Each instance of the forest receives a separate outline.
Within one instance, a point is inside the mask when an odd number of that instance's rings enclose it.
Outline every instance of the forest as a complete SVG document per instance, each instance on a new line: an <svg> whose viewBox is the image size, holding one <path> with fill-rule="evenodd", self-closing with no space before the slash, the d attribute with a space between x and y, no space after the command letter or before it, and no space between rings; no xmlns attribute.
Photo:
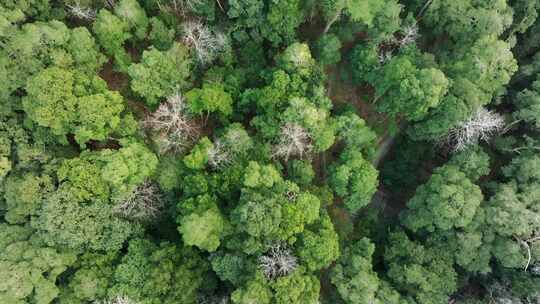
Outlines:
<svg viewBox="0 0 540 304"><path fill-rule="evenodd" d="M540 304L540 0L0 0L0 304Z"/></svg>

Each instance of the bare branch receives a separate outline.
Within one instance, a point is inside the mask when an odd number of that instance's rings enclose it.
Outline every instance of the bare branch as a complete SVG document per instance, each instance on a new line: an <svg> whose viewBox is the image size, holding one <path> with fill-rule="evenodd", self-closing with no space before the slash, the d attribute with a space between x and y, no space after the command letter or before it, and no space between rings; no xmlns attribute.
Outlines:
<svg viewBox="0 0 540 304"><path fill-rule="evenodd" d="M136 220L146 220L153 219L159 216L164 206L164 201L162 193L157 185L148 181L145 181L140 185L131 193L122 199L115 207L114 212L124 217Z"/></svg>
<svg viewBox="0 0 540 304"><path fill-rule="evenodd" d="M112 299L101 302L95 302L95 304L136 304L138 303L130 299L126 296L117 296Z"/></svg>
<svg viewBox="0 0 540 304"><path fill-rule="evenodd" d="M419 36L418 27L416 23L415 24L409 25L400 30L402 36L398 41L400 47L404 47L408 44L415 43Z"/></svg>
<svg viewBox="0 0 540 304"><path fill-rule="evenodd" d="M183 41L194 50L198 60L202 65L212 62L224 48L228 42L226 36L221 33L212 31L206 26L200 22L196 21L190 21L183 24L184 32Z"/></svg>
<svg viewBox="0 0 540 304"><path fill-rule="evenodd" d="M461 151L472 145L476 144L480 141L489 141L494 136L498 134L504 130L505 124L504 118L500 115L498 113L489 111L483 108L479 108L470 118L451 129L445 138L441 140L441 143L449 147L455 152Z"/></svg>
<svg viewBox="0 0 540 304"><path fill-rule="evenodd" d="M96 10L93 9L89 7L82 7L78 1L75 4L71 5L66 5L69 14L78 19L91 21L95 19L96 17Z"/></svg>
<svg viewBox="0 0 540 304"><path fill-rule="evenodd" d="M269 279L273 279L278 277L285 276L293 272L297 267L297 258L291 253L289 249L281 245L277 244L270 247L269 251L266 254L259 257L259 266L262 270L264 275Z"/></svg>
<svg viewBox="0 0 540 304"><path fill-rule="evenodd" d="M174 95L169 97L166 102L160 104L157 110L143 122L144 126L158 133L158 143L161 153L168 153L166 152L179 153L184 151L188 148L199 138L200 132L200 128L187 113L185 103L183 98L178 92Z"/></svg>
<svg viewBox="0 0 540 304"><path fill-rule="evenodd" d="M208 150L207 155L208 153L208 161L209 165L215 169L220 168L229 164L232 162L232 156L231 152L227 149L226 145L222 141L218 139L214 143L212 148Z"/></svg>
<svg viewBox="0 0 540 304"><path fill-rule="evenodd" d="M273 151L273 157L282 158L286 161L293 157L297 157L302 158L311 152L312 148L311 142L311 138L309 134L304 128L297 124L287 123L282 127L278 143L274 146Z"/></svg>

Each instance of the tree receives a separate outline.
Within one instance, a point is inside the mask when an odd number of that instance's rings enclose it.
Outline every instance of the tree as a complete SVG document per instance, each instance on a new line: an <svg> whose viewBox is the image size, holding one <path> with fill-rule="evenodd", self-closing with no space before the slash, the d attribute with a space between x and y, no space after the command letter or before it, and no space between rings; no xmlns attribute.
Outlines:
<svg viewBox="0 0 540 304"><path fill-rule="evenodd" d="M12 224L20 224L28 221L30 216L34 216L37 215L42 201L54 188L53 183L53 179L49 176L45 174L41 175L32 172L28 172L20 175L10 175L6 180L4 186L4 199L5 197L7 211L4 216L6 221Z"/></svg>
<svg viewBox="0 0 540 304"><path fill-rule="evenodd" d="M157 133L157 142L159 150L163 155L168 152L177 153L182 152L189 147L198 139L200 132L200 127L189 114L184 97L179 92L167 97L167 101L160 104L156 111L146 118L143 125L151 129L152 131Z"/></svg>
<svg viewBox="0 0 540 304"><path fill-rule="evenodd" d="M186 45L192 48L200 64L205 65L211 63L228 44L227 37L222 33L216 32L211 30L206 26L199 22L195 21L191 21L183 24L183 39Z"/></svg>
<svg viewBox="0 0 540 304"><path fill-rule="evenodd" d="M292 273L298 266L297 262L297 258L291 253L291 251L284 246L278 244L276 245L270 246L269 250L263 255L259 257L258 261L259 263L259 267L267 279L274 279L282 276L286 276Z"/></svg>
<svg viewBox="0 0 540 304"><path fill-rule="evenodd" d="M530 89L526 89L518 93L516 97L516 104L518 108L513 114L515 119L519 119L529 123L532 127L536 128L540 128L540 80L536 80L532 85Z"/></svg>
<svg viewBox="0 0 540 304"><path fill-rule="evenodd" d="M449 296L457 290L457 275L452 265L452 258L450 254L444 251L426 247L410 240L404 232L399 231L391 233L388 240L389 247L386 248L384 255L385 262L388 268L387 274L396 289L412 296L417 303L426 304L444 303L448 301Z"/></svg>
<svg viewBox="0 0 540 304"><path fill-rule="evenodd" d="M376 192L378 183L378 172L369 162L364 159L360 152L353 150L345 150L340 156L340 161L332 167L329 182L336 194L344 199L344 204L351 213L354 213L369 203L374 193Z"/></svg>
<svg viewBox="0 0 540 304"><path fill-rule="evenodd" d="M121 119L120 114L124 110L123 99L117 92L109 91L104 81L97 77L90 77L58 68L52 67L42 71L28 81L26 88L27 95L23 101L23 108L31 119L41 126L50 128L53 134L63 137L69 133L73 133L77 142L84 147L86 142L91 139L98 140L104 140L120 126Z"/></svg>
<svg viewBox="0 0 540 304"><path fill-rule="evenodd" d="M304 18L300 0L277 0L270 3L268 9L265 22L261 23L261 32L264 38L268 39L272 44L274 46L291 44L296 39L296 30Z"/></svg>
<svg viewBox="0 0 540 304"><path fill-rule="evenodd" d="M114 15L106 9L101 9L98 14L92 28L100 45L108 55L113 57L116 65L120 71L125 71L131 62L131 58L125 50L123 46L125 41L129 40L132 36L129 30L129 26L128 22Z"/></svg>
<svg viewBox="0 0 540 304"><path fill-rule="evenodd" d="M305 129L298 125L289 123L285 125L281 128L281 132L279 138L279 142L274 146L273 151L273 156L277 158L283 158L286 162L292 157L296 157L303 158L309 155L312 149L311 140L310 136Z"/></svg>
<svg viewBox="0 0 540 304"><path fill-rule="evenodd" d="M372 256L375 250L375 246L366 237L347 246L338 261L336 266L331 271L331 281L336 287L341 298L347 303L355 303L362 304L379 303L376 298L380 283L378 276L373 270L372 260Z"/></svg>
<svg viewBox="0 0 540 304"><path fill-rule="evenodd" d="M421 229L425 229L431 233L437 229L444 230L461 228L469 225L472 221L476 211L483 199L480 188L474 184L467 178L466 174L460 171L457 167L450 165L446 165L435 170L427 183L419 187L415 194L407 204L408 210L403 216L403 224L410 229L416 232Z"/></svg>
<svg viewBox="0 0 540 304"><path fill-rule="evenodd" d="M512 23L512 10L506 1L494 1L490 2L476 1L457 1L451 2L435 0L430 3L429 8L424 10L424 14L422 20L426 27L431 29L434 35L448 34L455 42L467 42L474 41L482 37L489 36L497 37L503 33ZM423 1L416 1L420 5L426 3Z"/></svg>
<svg viewBox="0 0 540 304"><path fill-rule="evenodd" d="M191 68L191 61L188 56L188 51L182 44L176 43L168 51L162 52L154 48L144 51L140 63L130 65L128 69L128 75L132 78L131 85L132 90L143 98L148 105L153 106L158 104L161 98L171 96L180 90L187 88L190 84L186 81L190 74Z"/></svg>
<svg viewBox="0 0 540 304"><path fill-rule="evenodd" d="M163 242L158 245L144 239L134 239L129 242L127 253L116 268L112 286L108 291L109 296L124 295L135 301L154 303L181 303L192 304L196 303L197 292L203 283L204 275L208 268L207 263L194 251L188 248L179 247L167 242Z"/></svg>
<svg viewBox="0 0 540 304"><path fill-rule="evenodd" d="M206 250L211 252L216 251L220 244L220 240L223 236L225 228L227 224L219 209L215 198L205 194L195 198L191 198L179 204L182 215L178 217L177 221L179 225L178 229L182 236L184 243L190 246L196 246L202 250Z"/></svg>
<svg viewBox="0 0 540 304"><path fill-rule="evenodd" d="M0 272L0 300L5 303L21 304L30 302L47 304L53 302L59 293L59 289L55 284L58 277L64 273L76 260L76 255L68 251L60 251L56 249L45 246L39 242L32 242L29 238L34 232L26 226L13 226L3 223L0 227L1 243L0 264L2 268Z"/></svg>
<svg viewBox="0 0 540 304"><path fill-rule="evenodd" d="M134 29L135 36L140 40L144 39L146 37L147 29L149 22L148 18L144 10L136 0L120 0L114 7L114 11L116 15L125 21L130 27Z"/></svg>
<svg viewBox="0 0 540 304"><path fill-rule="evenodd" d="M325 34L320 37L317 41L315 45L316 52L318 60L321 64L326 65L332 65L337 63L341 61L341 55L340 50L342 45L341 42L337 36L333 34Z"/></svg>
<svg viewBox="0 0 540 304"><path fill-rule="evenodd" d="M350 17L353 21L360 22L369 28L376 27L376 19L386 16L385 15L385 11L391 12L395 7L399 7L396 1L380 1L376 0L362 1L361 2L350 0L327 0L322 2L323 12L327 21L327 24L323 33L327 33L332 25L341 18L345 14Z"/></svg>
<svg viewBox="0 0 540 304"><path fill-rule="evenodd" d="M418 69L407 57L396 57L383 66L380 71L375 74L370 82L375 88L377 92L375 99L382 99L377 106L377 110L394 116L400 113L404 115L407 120L418 120L424 117L430 108L436 107L447 91L449 83L443 72L435 68Z"/></svg>
<svg viewBox="0 0 540 304"><path fill-rule="evenodd" d="M305 265L307 270L312 271L316 271L327 267L338 258L340 254L339 247L339 241L338 236L328 215L324 215L314 224L302 233L297 244L298 248L298 255L301 261L301 263Z"/></svg>
<svg viewBox="0 0 540 304"><path fill-rule="evenodd" d="M229 117L232 113L232 99L229 93L226 92L224 86L220 84L207 84L205 83L201 89L197 88L193 89L186 93L187 106L190 113L197 115L201 115L204 113L208 114L215 112L219 114L223 117Z"/></svg>

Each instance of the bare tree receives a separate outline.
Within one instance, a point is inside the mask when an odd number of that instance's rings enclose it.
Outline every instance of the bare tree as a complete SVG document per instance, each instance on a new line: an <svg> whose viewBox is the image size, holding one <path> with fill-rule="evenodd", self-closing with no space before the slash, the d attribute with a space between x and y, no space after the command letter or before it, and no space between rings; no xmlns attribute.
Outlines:
<svg viewBox="0 0 540 304"><path fill-rule="evenodd" d="M218 139L213 143L213 147L207 151L209 165L215 169L220 168L229 164L233 161L233 157L232 153L223 140Z"/></svg>
<svg viewBox="0 0 540 304"><path fill-rule="evenodd" d="M505 127L505 122L503 117L497 113L487 110L484 108L479 108L470 118L460 123L451 129L445 138L442 139L441 143L445 145L455 152L461 151L472 145L476 144L480 141L489 141L494 136L504 131Z"/></svg>
<svg viewBox="0 0 540 304"><path fill-rule="evenodd" d="M404 28L399 31L402 35L398 42L401 48L409 44L414 43L415 43L419 36L419 31L418 27L416 23L413 23L415 24L405 26Z"/></svg>
<svg viewBox="0 0 540 304"><path fill-rule="evenodd" d="M282 158L286 161L293 157L297 157L302 158L311 152L312 149L311 138L308 132L304 128L297 124L292 123L288 123L282 126L278 143L273 147L273 157Z"/></svg>
<svg viewBox="0 0 540 304"><path fill-rule="evenodd" d="M161 0L156 0L158 7L161 11L168 12L175 12L180 14L185 15L190 12L195 10L195 9L204 2L201 0L164 0L168 3L163 4Z"/></svg>
<svg viewBox="0 0 540 304"><path fill-rule="evenodd" d="M266 254L259 257L259 266L262 270L264 275L269 279L285 276L293 272L297 267L297 258L291 253L289 249L281 245L277 244L270 247L269 251Z"/></svg>
<svg viewBox="0 0 540 304"><path fill-rule="evenodd" d="M158 133L158 143L161 154L169 152L176 153L182 152L189 147L198 139L200 132L200 128L188 114L186 109L186 105L183 97L178 92L168 98L166 102L160 104L157 110L146 119L143 123L144 126Z"/></svg>
<svg viewBox="0 0 540 304"><path fill-rule="evenodd" d="M145 181L134 189L130 194L121 199L115 207L114 212L124 217L136 220L142 220L144 221L158 217L163 209L164 203L164 199L161 191L156 184L148 181Z"/></svg>
<svg viewBox="0 0 540 304"><path fill-rule="evenodd" d="M103 0L104 3L106 7L110 9L114 8L114 7L116 4L116 0Z"/></svg>
<svg viewBox="0 0 540 304"><path fill-rule="evenodd" d="M104 301L100 302L102 301L95 302L95 304L136 304L138 303L130 299L126 296L117 296L109 300Z"/></svg>
<svg viewBox="0 0 540 304"><path fill-rule="evenodd" d="M93 8L81 6L79 1L76 1L75 4L70 5L70 4L66 5L69 14L78 19L91 21L95 19L96 17L96 10L92 9Z"/></svg>
<svg viewBox="0 0 540 304"><path fill-rule="evenodd" d="M381 51L378 56L378 60L380 64L384 64L391 60L393 58L393 54L392 51Z"/></svg>
<svg viewBox="0 0 540 304"><path fill-rule="evenodd" d="M215 59L224 48L228 42L226 37L224 34L210 30L207 26L198 21L190 21L183 24L184 33L183 34L183 41L194 50L198 60L203 66Z"/></svg>

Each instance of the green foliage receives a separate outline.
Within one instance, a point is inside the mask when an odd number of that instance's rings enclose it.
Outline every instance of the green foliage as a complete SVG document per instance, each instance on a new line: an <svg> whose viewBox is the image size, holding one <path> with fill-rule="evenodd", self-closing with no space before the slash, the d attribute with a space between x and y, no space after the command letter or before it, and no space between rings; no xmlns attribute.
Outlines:
<svg viewBox="0 0 540 304"><path fill-rule="evenodd" d="M202 195L180 203L179 207L183 210L184 215L178 218L179 227L178 229L182 236L184 243L191 246L197 246L198 248L212 252L218 248L226 225L225 220L219 210L215 199L207 195Z"/></svg>
<svg viewBox="0 0 540 304"><path fill-rule="evenodd" d="M426 11L421 21L436 35L447 34L457 42L466 42L473 41L481 37L490 36L496 37L502 34L512 23L512 10L507 1L501 0L487 2L481 1L451 1L435 0ZM425 3L421 1L417 1L421 6Z"/></svg>
<svg viewBox="0 0 540 304"><path fill-rule="evenodd" d="M320 218L319 222L313 225L314 227L305 230L300 238L298 253L299 257L306 266L307 269L311 271L319 270L327 267L339 257L339 243L338 236L328 215L325 215Z"/></svg>
<svg viewBox="0 0 540 304"><path fill-rule="evenodd" d="M353 150L345 150L340 156L340 162L332 167L329 183L337 194L344 199L344 204L351 213L354 213L369 203L374 193L376 192L378 183L378 172L369 162L365 160L360 152Z"/></svg>
<svg viewBox="0 0 540 304"><path fill-rule="evenodd" d="M377 275L372 268L372 257L375 247L366 237L345 248L343 253L339 259L336 266L331 270L331 281L336 287L342 299L347 303L354 303L363 304L376 303L376 294L380 283Z"/></svg>
<svg viewBox="0 0 540 304"><path fill-rule="evenodd" d="M132 90L143 98L149 106L157 105L161 99L173 95L176 91L186 89L189 85L187 79L190 75L192 62L188 55L188 51L186 47L176 42L168 51L162 52L156 49L152 48L143 52L141 62L129 66L128 73L132 80L131 85Z"/></svg>
<svg viewBox="0 0 540 304"><path fill-rule="evenodd" d="M291 44L296 39L296 29L302 22L304 17L300 0L275 0L269 3L268 12L266 16L266 20L261 25L261 32L264 38L268 39L274 46Z"/></svg>
<svg viewBox="0 0 540 304"><path fill-rule="evenodd" d="M532 85L530 89L526 89L518 93L516 97L516 104L518 108L512 115L517 119L519 119L531 124L532 127L536 128L540 128L540 80L536 80Z"/></svg>
<svg viewBox="0 0 540 304"><path fill-rule="evenodd" d="M126 21L121 19L114 15L106 9L101 9L96 19L93 24L93 30L100 45L109 56L113 57L116 65L120 71L125 71L131 62L131 59L129 55L125 50L123 46L125 41L133 37L129 31L129 25Z"/></svg>
<svg viewBox="0 0 540 304"><path fill-rule="evenodd" d="M470 224L474 217L476 211L483 199L480 188L474 184L468 179L466 174L459 170L459 168L452 165L447 165L436 169L426 184L420 186L417 190L415 194L407 204L408 210L403 216L403 224L411 230L416 231L423 229L432 232L436 229L447 230L454 228L461 228Z"/></svg>
<svg viewBox="0 0 540 304"><path fill-rule="evenodd" d="M110 296L124 295L135 301L142 303L157 303L161 304L170 303L181 303L192 304L196 303L197 293L204 280L204 274L208 268L207 264L193 251L188 248L184 248L165 242L158 245L143 239L135 239L130 241L127 253L116 268L112 287L108 292Z"/></svg>
<svg viewBox="0 0 540 304"><path fill-rule="evenodd" d="M38 214L38 211L42 201L47 194L53 190L53 181L51 177L47 175L39 176L32 172L28 172L21 175L10 175L5 182L4 196L6 203L7 211L4 216L6 221L13 224L22 223L26 222L30 216L34 216Z"/></svg>
<svg viewBox="0 0 540 304"><path fill-rule="evenodd" d="M34 232L27 227L19 226L11 226L7 224L0 224L1 246L2 250L0 253L0 264L2 269L0 272L0 301L13 304L36 303L45 304L52 303L59 293L59 289L55 284L58 277L67 270L67 268L75 262L76 257L73 253L59 251L41 244L32 242L28 237Z"/></svg>
<svg viewBox="0 0 540 304"><path fill-rule="evenodd" d="M423 246L410 240L404 232L395 232L390 234L388 242L390 245L385 251L384 258L388 268L388 276L398 290L406 293L414 298L416 302L421 304L442 303L447 302L450 295L457 290L457 275L452 265L452 259L447 252L429 248Z"/></svg>
<svg viewBox="0 0 540 304"><path fill-rule="evenodd" d="M201 89L195 88L186 93L185 97L188 103L189 111L194 114L201 114L206 113L207 115L210 113L216 112L220 114L224 117L230 116L232 113L232 105L233 101L229 93L226 92L224 86L219 84L207 84L205 83Z"/></svg>
<svg viewBox="0 0 540 304"><path fill-rule="evenodd" d="M58 21L51 21L46 23L40 22L24 24L20 29L9 30L0 54L0 68L5 74L0 76L3 83L1 96L12 93L26 85L27 80L45 68L53 66L78 70L87 75L96 72L105 61L104 56L99 52L94 40L86 28L68 29L66 25Z"/></svg>
<svg viewBox="0 0 540 304"><path fill-rule="evenodd" d="M54 135L65 135L73 133L77 142L83 147L88 140L104 140L120 126L120 113L124 110L123 99L117 92L109 91L104 81L97 77L88 77L82 74L73 73L60 68L52 67L42 71L28 81L26 89L28 95L23 100L23 108L31 119L41 126L50 128Z"/></svg>
<svg viewBox="0 0 540 304"><path fill-rule="evenodd" d="M399 57L392 60L381 68L380 72L375 73L380 75L374 76L370 82L377 89L376 98L381 98L377 106L377 110L392 115L403 114L407 120L418 120L424 117L430 108L436 107L439 103L441 99L446 93L449 85L449 81L441 71L435 68L419 69L406 57Z"/></svg>
<svg viewBox="0 0 540 304"><path fill-rule="evenodd" d="M186 167L195 170L204 168L208 161L208 151L214 147L212 143L207 137L203 137L199 142L191 151L190 154L186 155L183 160Z"/></svg>
<svg viewBox="0 0 540 304"><path fill-rule="evenodd" d="M147 16L145 12L142 8L137 0L120 0L114 7L115 14L128 24L130 28L134 29L135 36L139 39L144 39L146 36L147 29L149 21Z"/></svg>
<svg viewBox="0 0 540 304"><path fill-rule="evenodd" d="M342 45L341 42L337 36L333 34L325 34L320 37L315 44L316 56L319 62L324 65L332 65L337 63L341 61L341 55L340 50Z"/></svg>

